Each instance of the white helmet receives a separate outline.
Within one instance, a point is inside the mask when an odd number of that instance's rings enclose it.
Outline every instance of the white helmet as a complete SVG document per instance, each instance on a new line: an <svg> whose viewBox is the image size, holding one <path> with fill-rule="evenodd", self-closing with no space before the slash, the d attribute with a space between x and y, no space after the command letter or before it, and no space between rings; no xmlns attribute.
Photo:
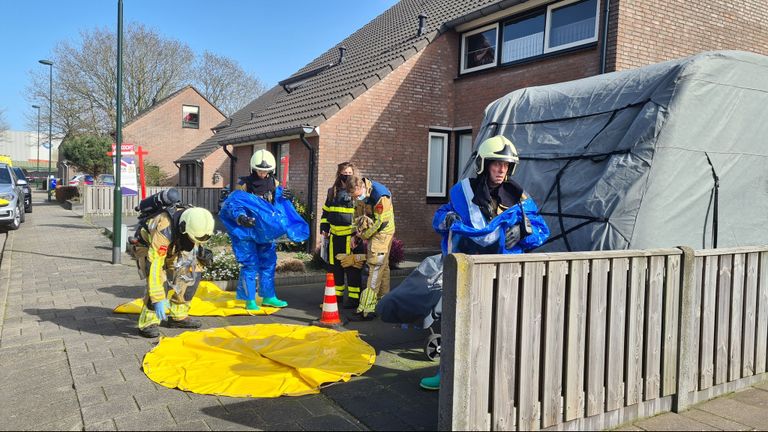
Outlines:
<svg viewBox="0 0 768 432"><path fill-rule="evenodd" d="M509 162L510 164L508 175L513 175L517 164L519 161L517 150L511 141L502 135L498 135L489 138L482 142L478 148L477 155L475 159L476 171L478 175L484 171L485 160L499 160Z"/></svg>
<svg viewBox="0 0 768 432"><path fill-rule="evenodd" d="M193 207L184 210L180 217L179 227L181 233L186 234L194 243L203 243L210 239L213 233L215 223L212 215L207 209L200 207Z"/></svg>
<svg viewBox="0 0 768 432"><path fill-rule="evenodd" d="M250 166L252 170L265 171L270 172L274 172L276 165L276 161L274 155L266 150L262 149L256 151L252 156L250 160Z"/></svg>

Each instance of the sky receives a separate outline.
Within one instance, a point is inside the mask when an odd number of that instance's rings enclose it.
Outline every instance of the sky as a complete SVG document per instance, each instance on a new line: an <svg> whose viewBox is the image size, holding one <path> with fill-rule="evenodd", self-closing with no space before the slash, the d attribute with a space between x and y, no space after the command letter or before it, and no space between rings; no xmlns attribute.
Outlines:
<svg viewBox="0 0 768 432"><path fill-rule="evenodd" d="M167 38L185 42L197 55L207 51L230 58L263 82L267 88L286 78L395 4L396 0L154 0L123 0L123 29L133 22L141 23ZM36 119L36 112L23 95L30 81L29 73L34 70L48 72L48 66L39 64L38 60L51 58L56 44L66 41L78 46L81 32L99 29L117 30L117 0L0 0L0 107L11 130L33 130L29 119Z"/></svg>

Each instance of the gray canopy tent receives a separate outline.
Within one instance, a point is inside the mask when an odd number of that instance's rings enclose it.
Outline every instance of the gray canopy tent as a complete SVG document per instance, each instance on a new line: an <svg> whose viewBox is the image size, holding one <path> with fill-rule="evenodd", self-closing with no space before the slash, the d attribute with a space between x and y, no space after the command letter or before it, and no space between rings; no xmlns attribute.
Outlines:
<svg viewBox="0 0 768 432"><path fill-rule="evenodd" d="M508 94L489 105L474 148L488 136L503 134L515 144L522 159L514 177L536 201L552 232L552 239L537 251L642 249L683 245L698 248L768 244L768 72L768 57L740 51L717 51L654 65L552 85L526 88ZM463 176L474 174L468 163Z"/></svg>

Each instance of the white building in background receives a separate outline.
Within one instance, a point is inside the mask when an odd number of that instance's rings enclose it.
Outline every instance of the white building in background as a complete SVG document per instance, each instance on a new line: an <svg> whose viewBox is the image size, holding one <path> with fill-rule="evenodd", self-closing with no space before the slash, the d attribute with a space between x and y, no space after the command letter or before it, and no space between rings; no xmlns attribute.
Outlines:
<svg viewBox="0 0 768 432"><path fill-rule="evenodd" d="M0 134L0 154L10 156L12 160L20 166L29 168L35 166L38 161L38 135L36 131L16 131L8 130ZM40 137L39 160L41 167L47 167L49 152L47 142L47 134L41 132ZM58 148L62 139L54 139L51 154L52 163L55 165L58 158Z"/></svg>

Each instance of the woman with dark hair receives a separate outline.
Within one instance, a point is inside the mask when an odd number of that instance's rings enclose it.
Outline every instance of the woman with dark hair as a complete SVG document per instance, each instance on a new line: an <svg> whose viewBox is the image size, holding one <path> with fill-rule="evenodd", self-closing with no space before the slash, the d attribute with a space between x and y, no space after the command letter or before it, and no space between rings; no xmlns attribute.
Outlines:
<svg viewBox="0 0 768 432"><path fill-rule="evenodd" d="M361 266L353 265L344 268L341 262L336 256L341 254L348 255L357 255L366 253L362 244L354 234L354 224L353 219L355 207L355 202L346 190L349 180L359 172L351 161L338 164L336 178L332 187L328 191L321 217L320 231L324 238L328 237L328 261L334 276L337 301L341 305L344 296L345 286L347 290L347 301L342 304L345 309L355 309L359 306L362 278Z"/></svg>

